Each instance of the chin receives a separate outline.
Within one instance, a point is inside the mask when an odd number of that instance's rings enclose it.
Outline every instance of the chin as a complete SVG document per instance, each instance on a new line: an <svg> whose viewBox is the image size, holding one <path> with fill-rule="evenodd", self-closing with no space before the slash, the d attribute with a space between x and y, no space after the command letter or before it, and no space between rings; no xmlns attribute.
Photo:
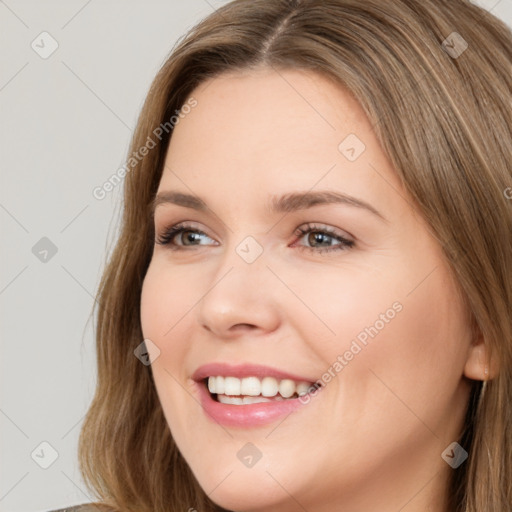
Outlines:
<svg viewBox="0 0 512 512"><path fill-rule="evenodd" d="M204 456L189 464L202 489L214 503L230 511L245 512L263 510L271 510L275 512L294 512L302 509L290 495L302 503L298 495L301 489L307 488L305 470L302 466L297 476L297 468L304 465L303 461L297 464L282 465L285 461L281 455L273 462L266 460L264 455L253 467L245 467L237 457L236 452L229 456L229 462L222 457L212 455L210 464L205 464Z"/></svg>
<svg viewBox="0 0 512 512"><path fill-rule="evenodd" d="M290 503L290 497L269 474L261 475L255 477L250 470L245 474L233 472L222 481L222 477L216 485L219 486L212 492L211 491L215 486L208 488L203 488L207 493L210 492L209 498L218 505L230 511L245 512L263 510L271 510L274 512L286 512L301 509L295 502L295 507Z"/></svg>

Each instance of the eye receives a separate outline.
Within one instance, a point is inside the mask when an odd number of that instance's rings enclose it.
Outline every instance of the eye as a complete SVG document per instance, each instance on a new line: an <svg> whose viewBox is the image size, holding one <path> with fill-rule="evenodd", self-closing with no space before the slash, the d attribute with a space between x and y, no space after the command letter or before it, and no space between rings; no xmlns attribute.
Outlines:
<svg viewBox="0 0 512 512"><path fill-rule="evenodd" d="M307 235L306 239L308 243L313 245L313 247L309 246L299 245L300 249L304 249L313 252L318 252L322 253L334 251L346 250L352 248L356 242L348 239L340 233L333 229L323 226L316 226L312 224L308 224L304 227L301 227L296 230L295 235L301 238L305 237ZM338 245L332 245L332 241L338 241Z"/></svg>
<svg viewBox="0 0 512 512"><path fill-rule="evenodd" d="M297 246L302 250L306 250L317 253L323 253L333 251L347 250L353 247L355 243L333 229L323 226L317 226L312 224L308 224L304 227L300 227L295 231L294 235L300 238L307 236L306 241L314 246L301 245ZM191 224L185 223L181 223L165 229L161 235L157 238L156 243L167 246L172 250L187 250L183 247L191 247L208 244L201 244L201 237L205 237L216 244L207 234L200 230L194 228ZM337 241L338 243L333 246L332 241ZM180 241L178 244L176 240Z"/></svg>
<svg viewBox="0 0 512 512"><path fill-rule="evenodd" d="M201 236L209 238L205 233L199 230L195 229L191 224L181 223L168 228L157 238L156 243L169 246L170 249L175 250L180 250L180 247L194 246L201 245L193 243L199 240ZM177 244L174 241L175 237L177 239L181 239L181 243Z"/></svg>

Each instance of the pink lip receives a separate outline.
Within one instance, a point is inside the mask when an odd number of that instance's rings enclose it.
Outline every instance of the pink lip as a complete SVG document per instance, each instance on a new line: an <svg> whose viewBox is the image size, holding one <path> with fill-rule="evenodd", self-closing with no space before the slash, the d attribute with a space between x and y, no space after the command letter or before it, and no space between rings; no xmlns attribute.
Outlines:
<svg viewBox="0 0 512 512"><path fill-rule="evenodd" d="M309 404L318 393L309 395L307 403L298 398L279 401L241 405L223 404L214 400L203 381L207 376L232 376L240 378L251 376L261 377L270 376L279 379L288 378L297 381L314 382L314 380L260 365L241 365L233 366L221 363L212 363L200 367L194 372L193 376L199 391L202 408L208 417L218 423L226 426L247 428L271 423L281 417L289 414L302 406Z"/></svg>
<svg viewBox="0 0 512 512"><path fill-rule="evenodd" d="M235 365L231 365L224 363L211 363L199 367L192 376L192 380L199 381L210 376L231 376L239 378L254 376L260 378L267 376L273 377L279 380L286 379L290 379L298 382L302 381L309 382L314 382L318 379L313 379L309 377L299 376L270 367L262 365L249 364Z"/></svg>

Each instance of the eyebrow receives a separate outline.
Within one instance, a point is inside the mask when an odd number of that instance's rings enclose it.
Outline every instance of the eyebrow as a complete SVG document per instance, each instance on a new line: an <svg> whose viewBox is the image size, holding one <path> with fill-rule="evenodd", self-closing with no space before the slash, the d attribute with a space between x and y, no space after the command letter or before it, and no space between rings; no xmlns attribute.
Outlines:
<svg viewBox="0 0 512 512"><path fill-rule="evenodd" d="M388 222L386 218L377 210L371 205L362 200L343 193L325 190L327 191L303 192L298 192L290 193L280 196L271 196L268 208L271 214L284 213L289 213L310 208L319 205L338 204L342 204L367 210L384 221ZM206 211L209 209L205 201L199 197L185 193L174 191L163 191L156 195L151 206L153 214L159 205L166 204L172 204L201 211Z"/></svg>

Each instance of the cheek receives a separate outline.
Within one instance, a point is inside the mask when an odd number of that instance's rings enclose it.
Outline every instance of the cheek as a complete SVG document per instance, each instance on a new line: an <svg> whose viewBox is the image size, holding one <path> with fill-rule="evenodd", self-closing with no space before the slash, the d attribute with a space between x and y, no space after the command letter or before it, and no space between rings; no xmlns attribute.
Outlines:
<svg viewBox="0 0 512 512"><path fill-rule="evenodd" d="M190 321L187 315L197 300L192 287L186 285L187 280L178 272L171 272L154 259L148 269L143 283L141 295L141 323L144 339L149 339L158 346L161 354L151 363L151 370L164 415L174 438L179 446L186 442L188 432L193 431L194 427L192 419L201 413L200 405L183 386L187 379L183 363L190 348L186 341L190 338L189 327ZM194 414L186 415L182 413L191 409Z"/></svg>
<svg viewBox="0 0 512 512"><path fill-rule="evenodd" d="M404 428L418 429L428 436L432 434L419 422L418 417L432 432L440 431L451 415L455 418L459 414L464 403L461 382L466 352L470 339L469 325L462 305L449 278L439 270L412 292L399 295L398 299L402 309L387 322L377 324L375 315L371 327L368 323L363 332L368 334L367 343L361 345L361 351L354 357L345 375L346 389L354 401L364 395L365 400L380 405L382 411L387 410L389 414L382 413L380 420L383 427L387 424L390 433L394 425L392 410ZM368 301L368 308L377 305L372 301ZM398 298L391 294L390 301ZM381 299L387 294L382 291ZM387 305L385 299L382 304Z"/></svg>
<svg viewBox="0 0 512 512"><path fill-rule="evenodd" d="M186 287L186 280L177 272L172 273L158 262L152 262L149 267L143 283L141 295L141 324L144 337L152 340L160 346L164 339L171 339L177 331L185 325L185 316L197 300L190 285Z"/></svg>
<svg viewBox="0 0 512 512"><path fill-rule="evenodd" d="M301 326L303 338L307 343L311 344L326 363L332 364L339 355L350 349L354 340L364 349L372 339L381 338L403 309L400 300L403 293L397 285L400 281L395 275L382 275L360 266L348 265L346 267L332 268L312 272L310 268L294 275L288 272L287 281L295 283L292 290L301 300L290 300L291 309L287 311L283 310L283 314L289 314L290 321Z"/></svg>
<svg viewBox="0 0 512 512"><path fill-rule="evenodd" d="M461 378L465 359L465 353L470 341L470 332L468 318L451 279L439 268L435 273L402 299L403 309L396 321L390 324L389 334L386 338L388 349L390 371L399 368L406 374L425 374L432 386L442 386L449 381L453 382ZM407 360L411 365L406 367ZM401 359L405 360L402 364Z"/></svg>
<svg viewBox="0 0 512 512"><path fill-rule="evenodd" d="M389 431L393 431L392 411L412 428L417 419L408 408L413 409L419 416L431 418L433 427L441 422L451 408L456 409L462 402L460 385L470 334L468 318L456 290L456 285L445 268L440 265L428 278L424 279L435 265L427 266L426 271L404 265L379 273L362 271L355 268L351 271L329 272L328 276L319 275L314 279L303 280L298 295L307 298L312 311L318 312L318 319L311 313L303 312L304 335L306 340L315 340L315 350L327 366L322 377L328 388L338 388L340 409L355 422L365 415L370 403L375 405L372 410L382 411L381 424L389 422ZM314 336L313 324L323 336Z"/></svg>
<svg viewBox="0 0 512 512"><path fill-rule="evenodd" d="M169 407L165 404L183 400L186 394L178 383L186 381L184 362L191 345L186 341L191 338L189 316L197 298L193 292L191 286L186 286L178 272L171 273L156 262L152 263L148 270L142 286L141 299L141 325L144 338L152 341L159 349L159 356L152 362L151 367L157 391L164 408L166 415L174 413L175 407Z"/></svg>

